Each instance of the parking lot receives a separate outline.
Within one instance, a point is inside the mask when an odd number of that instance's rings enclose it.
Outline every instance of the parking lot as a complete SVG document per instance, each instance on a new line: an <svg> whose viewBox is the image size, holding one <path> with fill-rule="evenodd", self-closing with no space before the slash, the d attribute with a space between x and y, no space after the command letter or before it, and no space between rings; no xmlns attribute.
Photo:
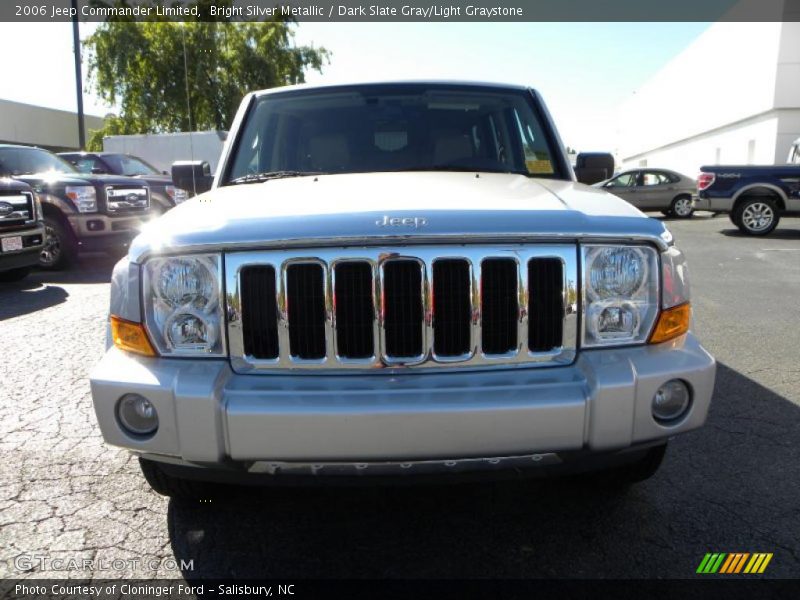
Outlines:
<svg viewBox="0 0 800 600"><path fill-rule="evenodd" d="M246 490L231 490L229 500L184 505L151 493L128 452L105 446L94 420L87 375L103 353L111 258L84 256L78 269L60 273L37 273L22 283L0 287L0 341L5 359L1 370L0 437L0 577L87 577L83 571L53 572L15 562L15 557L40 553L50 558L91 559L100 566L93 577L356 577L643 577L690 578L706 552L774 552L766 576L791 578L800 574L800 371L797 346L800 330L800 219L786 219L768 239L740 236L728 219L702 213L691 220L668 223L691 264L696 332L719 363L715 397L707 427L674 440L657 476L623 493L589 487L579 482L555 480L456 485L444 487ZM193 561L191 568L174 569L171 559ZM116 559L139 559L119 570L111 562Z"/></svg>

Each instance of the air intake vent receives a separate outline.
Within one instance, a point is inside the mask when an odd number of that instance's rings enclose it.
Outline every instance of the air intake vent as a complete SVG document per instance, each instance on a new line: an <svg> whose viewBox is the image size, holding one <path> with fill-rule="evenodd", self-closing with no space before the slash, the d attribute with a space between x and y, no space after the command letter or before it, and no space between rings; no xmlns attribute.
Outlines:
<svg viewBox="0 0 800 600"><path fill-rule="evenodd" d="M341 357L356 359L374 357L374 339L373 280L371 264L364 262L348 262L338 264L335 268L335 282L334 299L336 322L337 354Z"/></svg>
<svg viewBox="0 0 800 600"><path fill-rule="evenodd" d="M245 354L258 359L274 359L278 357L279 351L277 324L278 315L277 311L275 269L271 266L254 266L243 268L240 274L241 284L241 307L243 327L243 341Z"/></svg>
<svg viewBox="0 0 800 600"><path fill-rule="evenodd" d="M433 262L434 312L433 322L434 336L434 351L437 356L445 357L462 356L470 353L471 302L470 295L470 270L468 261L459 259L444 259Z"/></svg>
<svg viewBox="0 0 800 600"><path fill-rule="evenodd" d="M290 351L292 356L303 359L321 359L326 356L324 274L322 266L318 264L302 263L290 265L287 270L287 301Z"/></svg>
<svg viewBox="0 0 800 600"><path fill-rule="evenodd" d="M423 320L422 275L421 264L413 260L394 260L383 264L383 299L385 342L385 352L388 357L406 358L422 356L423 350L422 336Z"/></svg>
<svg viewBox="0 0 800 600"><path fill-rule="evenodd" d="M481 288L482 334L482 349L484 354L503 354L517 350L517 331L519 316L517 262L511 259L485 259L482 264Z"/></svg>
<svg viewBox="0 0 800 600"><path fill-rule="evenodd" d="M543 352L562 346L563 326L563 313L564 309L562 292L564 275L562 261L556 258L537 258L530 260L528 265L529 295L529 349L533 352Z"/></svg>

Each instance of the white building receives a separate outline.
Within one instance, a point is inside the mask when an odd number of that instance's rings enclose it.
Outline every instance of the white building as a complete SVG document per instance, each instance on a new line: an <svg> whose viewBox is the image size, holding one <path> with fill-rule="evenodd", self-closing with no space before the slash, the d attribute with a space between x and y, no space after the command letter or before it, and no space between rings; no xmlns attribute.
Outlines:
<svg viewBox="0 0 800 600"><path fill-rule="evenodd" d="M0 99L0 143L35 145L55 151L79 149L78 117L75 112L54 109ZM85 132L87 140L91 131L103 128L104 119L98 116L84 115Z"/></svg>
<svg viewBox="0 0 800 600"><path fill-rule="evenodd" d="M742 23L715 23L633 95L621 108L619 119L618 159L624 168L643 166L670 168L694 177L703 164L769 164L785 162L792 142L800 136L800 22Z"/></svg>

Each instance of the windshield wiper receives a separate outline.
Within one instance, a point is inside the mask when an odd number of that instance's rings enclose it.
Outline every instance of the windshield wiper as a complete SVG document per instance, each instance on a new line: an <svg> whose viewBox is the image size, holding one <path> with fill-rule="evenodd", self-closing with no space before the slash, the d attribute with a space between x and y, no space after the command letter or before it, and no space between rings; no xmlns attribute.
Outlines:
<svg viewBox="0 0 800 600"><path fill-rule="evenodd" d="M287 170L248 174L231 180L226 185L233 185L253 183L258 183L274 179L294 177L311 176L325 174L322 172Z"/></svg>

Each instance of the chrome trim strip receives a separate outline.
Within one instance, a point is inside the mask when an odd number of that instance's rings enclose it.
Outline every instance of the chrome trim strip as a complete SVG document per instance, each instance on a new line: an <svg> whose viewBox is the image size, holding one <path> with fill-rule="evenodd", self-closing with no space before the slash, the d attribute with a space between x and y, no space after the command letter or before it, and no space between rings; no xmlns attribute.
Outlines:
<svg viewBox="0 0 800 600"><path fill-rule="evenodd" d="M549 366L571 364L576 357L579 307L578 303L579 267L578 244L553 245L494 245L333 248L294 250L237 252L225 254L228 347L233 370L240 373L259 372L285 373L287 369L314 370L329 370L333 372L373 371L377 369L413 368L464 369L489 366ZM355 261L368 263L372 266L375 309L373 332L375 356L365 359L347 359L336 355L336 326L333 299L335 268L337 264ZM471 353L457 357L437 357L433 351L432 277L434 261L448 258L466 260L470 266L472 319L471 328ZM423 314L423 353L416 357L389 357L385 351L385 308L383 304L383 266L394 260L415 260L421 267ZM286 269L290 264L319 263L325 270L326 341L327 357L319 360L298 359L290 355L286 295ZM501 355L484 355L481 348L481 327L480 292L481 262L487 258L512 258L518 265L518 292L519 312L517 350ZM242 268L251 265L272 265L278 278L277 290L279 359L258 359L244 354L241 316L239 275ZM562 346L546 352L529 352L528 347L528 295L531 283L527 279L527 264L531 258L555 257L562 262L564 303Z"/></svg>

